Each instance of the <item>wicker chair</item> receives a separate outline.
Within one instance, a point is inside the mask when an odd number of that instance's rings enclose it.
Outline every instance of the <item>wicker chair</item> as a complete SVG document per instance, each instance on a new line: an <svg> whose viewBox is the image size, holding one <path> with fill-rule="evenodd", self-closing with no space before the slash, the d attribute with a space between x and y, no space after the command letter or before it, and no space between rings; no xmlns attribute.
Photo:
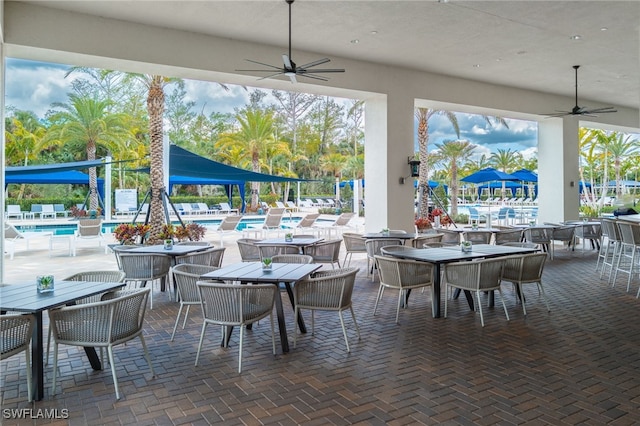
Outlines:
<svg viewBox="0 0 640 426"><path fill-rule="evenodd" d="M535 283L538 287L539 291L542 295L549 312L550 308L544 290L542 283L542 275L546 259L546 253L534 253L524 255L514 256L506 258L501 280L510 282L514 284L522 302L523 312L526 316L525 298L522 289L523 284Z"/></svg>
<svg viewBox="0 0 640 426"><path fill-rule="evenodd" d="M432 233L430 234L423 234L411 240L412 247L417 248L423 248L425 244L436 243L440 243L444 235L440 233Z"/></svg>
<svg viewBox="0 0 640 426"><path fill-rule="evenodd" d="M509 229L507 230L501 230L495 233L494 235L495 245L502 245L508 242L522 242L523 231L520 229Z"/></svg>
<svg viewBox="0 0 640 426"><path fill-rule="evenodd" d="M198 289L196 284L202 275L217 269L217 267L206 265L184 263L174 266L172 269L173 281L176 287L177 297L180 302L180 307L176 319L170 341L174 341L174 337L183 308L186 306L185 314L182 329L186 328L185 327L189 311L191 305L200 305L200 298Z"/></svg>
<svg viewBox="0 0 640 426"><path fill-rule="evenodd" d="M551 241L551 228L547 228L537 227L536 226L525 229L524 234L524 238L526 242L532 243L538 245L543 251L548 252L550 251ZM553 252L550 252L551 258L553 260Z"/></svg>
<svg viewBox="0 0 640 426"><path fill-rule="evenodd" d="M155 374L143 335L142 330L148 297L151 289L136 289L116 292L109 294L104 301L80 305L68 306L53 309L49 311L54 339L54 362L51 392L55 395L59 345L84 346L107 348L108 355L117 399L120 399L120 395L113 351L113 347L127 342L137 337L140 338L146 359L152 374L155 378Z"/></svg>
<svg viewBox="0 0 640 426"><path fill-rule="evenodd" d="M0 315L0 360L6 359L21 352L25 353L26 364L28 401L32 401L32 381L30 357L30 346L32 334L36 319L34 315L25 315L18 314L14 315Z"/></svg>
<svg viewBox="0 0 640 426"><path fill-rule="evenodd" d="M351 298L358 268L345 268L317 272L310 277L296 283L293 289L294 291L295 309L294 317L298 318L300 310L308 309L312 311L312 335L314 328L314 310L333 311L338 311L347 350L347 352L350 352L347 334L342 315L342 311L349 309L351 313L359 340L360 338L360 332L352 306ZM298 332L294 333L294 349L296 346Z"/></svg>
<svg viewBox="0 0 640 426"><path fill-rule="evenodd" d="M259 245L258 248L260 255L260 259L267 258L271 258L276 255L285 254L300 254L300 247L293 245L283 245L275 244L273 245Z"/></svg>
<svg viewBox="0 0 640 426"><path fill-rule="evenodd" d="M381 254L381 249L382 247L398 245L399 246L403 245L403 241L401 239L387 238L371 238L366 240L365 245L367 252L367 276L371 273L372 280L375 280L374 274L375 264L375 256Z"/></svg>
<svg viewBox="0 0 640 426"><path fill-rule="evenodd" d="M433 283L433 268L429 263L384 256L375 256L380 276L380 285L374 308L373 316L377 310L378 304L382 297L385 288L398 289L398 297L395 322L398 323L400 309L403 297L406 297L406 290L417 288L430 287Z"/></svg>
<svg viewBox="0 0 640 426"><path fill-rule="evenodd" d="M272 263L285 263L304 264L308 264L313 263L313 257L308 255L300 254L284 254L280 255L276 255L272 257Z"/></svg>
<svg viewBox="0 0 640 426"><path fill-rule="evenodd" d="M342 264L349 267L353 252L354 253L366 253L366 248L365 243L366 239L360 234L346 232L341 235L343 239L346 251L345 257ZM348 263L346 262L348 257Z"/></svg>
<svg viewBox="0 0 640 426"><path fill-rule="evenodd" d="M175 257L175 265L184 264L211 265L212 260L211 260L214 248L208 248L208 249L201 251L191 253Z"/></svg>
<svg viewBox="0 0 640 426"><path fill-rule="evenodd" d="M464 241L468 241L474 244L490 244L493 233L489 231L466 231L462 233Z"/></svg>
<svg viewBox="0 0 640 426"><path fill-rule="evenodd" d="M177 245L187 245L200 246L204 246L208 247L212 245L208 242L204 241L181 241L183 242L178 242L174 244Z"/></svg>
<svg viewBox="0 0 640 426"><path fill-rule="evenodd" d="M125 279L125 283L130 283L136 286L145 287L147 282L151 282L150 304L150 308L153 309L153 281L160 280L166 281L166 278L169 274L171 266L171 257L167 255L161 254L137 253L121 252L120 257L122 268L126 275Z"/></svg>
<svg viewBox="0 0 640 426"><path fill-rule="evenodd" d="M272 350L274 355L276 354L274 331L273 310L277 287L271 284L241 285L232 285L216 282L197 281L197 285L199 290L203 315L203 324L195 361L197 367L207 325L212 324L223 326L224 341L227 341L226 334L231 326L240 326L239 361L237 372L242 373L242 354L244 333L246 326L268 316L271 324Z"/></svg>
<svg viewBox="0 0 640 426"><path fill-rule="evenodd" d="M122 271L88 271L77 273L63 279L63 281L76 281L99 282L124 282L126 274ZM76 304L82 304L99 302L104 294L104 292L96 295L81 299L75 301ZM47 349L45 363L48 364L50 349L50 344L52 333L52 328L49 326L47 342Z"/></svg>
<svg viewBox="0 0 640 426"><path fill-rule="evenodd" d="M493 291L497 290L501 297L501 300L507 320L509 320L508 314L500 288L501 280L504 264L504 259L489 259L470 262L466 261L447 264L444 271L445 294L448 294L451 288L457 288L463 290L476 292L477 300L476 310L479 311L482 325L484 328L484 321L480 297L481 292ZM445 298L445 310L444 317L447 318L448 298Z"/></svg>
<svg viewBox="0 0 640 426"><path fill-rule="evenodd" d="M113 245L109 245L110 249L114 252L114 255L116 259L118 269L122 271L122 267L120 259L120 253L139 247L138 245L131 245L111 244Z"/></svg>
<svg viewBox="0 0 640 426"><path fill-rule="evenodd" d="M339 269L341 267L339 259L340 259L340 250L342 242L340 238L335 240L330 240L324 241L308 246L304 247L304 254L312 256L314 260L314 263L330 263L333 269L334 267L334 263L337 263Z"/></svg>
<svg viewBox="0 0 640 426"><path fill-rule="evenodd" d="M459 245L460 243L460 233L457 231L445 229L439 229L438 232L439 233L443 234L441 241L441 243L443 243L446 245Z"/></svg>
<svg viewBox="0 0 640 426"><path fill-rule="evenodd" d="M257 262L261 261L260 252L259 248L254 244L261 240L255 239L242 238L237 240L237 243L242 262Z"/></svg>
<svg viewBox="0 0 640 426"><path fill-rule="evenodd" d="M560 226L552 229L551 236L551 259L553 259L555 254L554 241L560 241L567 244L567 250L573 250L575 246L575 233L576 227L573 225L568 225L566 226Z"/></svg>

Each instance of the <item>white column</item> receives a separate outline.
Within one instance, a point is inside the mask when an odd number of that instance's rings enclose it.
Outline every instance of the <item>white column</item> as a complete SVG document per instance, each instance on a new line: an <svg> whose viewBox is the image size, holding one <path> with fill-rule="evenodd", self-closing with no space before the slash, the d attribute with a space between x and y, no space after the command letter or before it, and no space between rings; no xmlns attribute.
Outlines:
<svg viewBox="0 0 640 426"><path fill-rule="evenodd" d="M546 119L538 123L538 175L539 195L538 199L539 217L538 222L557 222L578 219L579 205L579 143L578 138L579 120L575 117L570 116L563 118Z"/></svg>
<svg viewBox="0 0 640 426"><path fill-rule="evenodd" d="M6 162L5 153L5 87L4 83L5 69L4 43L0 42L0 57L1 61L0 72L0 130L1 134L0 138L0 187L3 192L2 196L0 196L0 226L4 231L5 214L6 210L5 203L6 194L5 187L5 166ZM5 241L3 237L0 241L0 264L0 282L4 282L5 272L4 261ZM0 34L2 34L2 29L0 26Z"/></svg>

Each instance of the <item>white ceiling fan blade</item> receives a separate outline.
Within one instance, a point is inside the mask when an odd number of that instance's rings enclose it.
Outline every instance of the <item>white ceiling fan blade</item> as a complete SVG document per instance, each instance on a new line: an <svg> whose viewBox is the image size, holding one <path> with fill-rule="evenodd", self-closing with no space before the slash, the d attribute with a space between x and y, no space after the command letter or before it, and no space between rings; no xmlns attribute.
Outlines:
<svg viewBox="0 0 640 426"><path fill-rule="evenodd" d="M308 68L330 62L330 59L326 58L325 58L312 62L299 66L298 68Z"/></svg>
<svg viewBox="0 0 640 426"><path fill-rule="evenodd" d="M328 81L328 79L323 77L308 73L304 73L302 74L298 74L302 77L314 79L324 81Z"/></svg>
<svg viewBox="0 0 640 426"><path fill-rule="evenodd" d="M277 72L279 73L275 73L258 79L258 80L262 80L267 79L280 75L285 74L282 72Z"/></svg>
<svg viewBox="0 0 640 426"><path fill-rule="evenodd" d="M296 74L294 73L285 73L289 78L292 84L293 84L297 83Z"/></svg>
<svg viewBox="0 0 640 426"><path fill-rule="evenodd" d="M280 67L279 67L264 63L252 60L246 59L246 61L257 64L269 67L276 69L280 69Z"/></svg>
<svg viewBox="0 0 640 426"><path fill-rule="evenodd" d="M341 73L346 71L343 69L312 69L314 70L310 70L310 72L317 73ZM305 69L301 71L307 72L307 70Z"/></svg>

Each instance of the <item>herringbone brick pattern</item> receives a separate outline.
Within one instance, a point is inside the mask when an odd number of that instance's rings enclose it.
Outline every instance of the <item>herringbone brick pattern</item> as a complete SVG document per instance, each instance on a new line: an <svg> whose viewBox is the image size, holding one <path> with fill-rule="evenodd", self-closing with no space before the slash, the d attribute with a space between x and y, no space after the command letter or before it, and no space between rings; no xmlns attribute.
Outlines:
<svg viewBox="0 0 640 426"><path fill-rule="evenodd" d="M635 298L638 279L627 294L625 284L610 288L594 271L595 253L557 251L556 259L547 263L544 282L552 309L548 313L534 285L526 288L528 314L525 319L510 284L502 286L511 320L507 322L501 307L484 308L486 327L481 328L478 314L470 311L463 297L449 303L449 318L432 319L429 293L413 292L408 309L400 311L400 326L394 323L396 294L387 290L375 318L372 314L378 284L366 279L364 258L352 262L361 267L354 296L355 309L363 339L358 341L349 316L345 315L352 352L346 353L337 313L316 313L315 333L299 336L297 347L287 354L272 355L268 321L263 321L246 334L242 374L237 374L238 336L235 332L229 349L221 348L219 329L209 328L199 366L193 367L201 325L199 309L192 309L185 329L178 331L174 342L169 340L178 305L157 292L153 310L147 310L146 335L157 377L151 378L138 342L132 342L115 350L122 399L116 402L110 370L92 372L81 349L67 348L60 354L58 392L33 405L26 402L26 382L22 356L2 362L3 408L68 408L70 420L57 420L58 424L136 424L140 425L217 424L233 425L292 424L326 425L367 424L475 424L628 425L640 423L640 300ZM291 344L294 324L291 307L284 301ZM20 423L3 418L3 425ZM38 424L56 421L37 420Z"/></svg>

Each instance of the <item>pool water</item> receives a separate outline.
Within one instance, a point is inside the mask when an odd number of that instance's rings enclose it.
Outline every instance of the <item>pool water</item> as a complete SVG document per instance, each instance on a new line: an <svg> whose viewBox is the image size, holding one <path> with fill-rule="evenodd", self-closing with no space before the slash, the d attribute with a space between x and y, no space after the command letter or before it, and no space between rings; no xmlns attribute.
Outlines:
<svg viewBox="0 0 640 426"><path fill-rule="evenodd" d="M52 232L56 235L73 235L77 228L77 224L74 220L67 223L43 224L15 225L17 229L23 232ZM241 231L245 229L248 224L259 224L264 222L264 217L243 217L236 228ZM203 219L199 220L188 221L198 223L206 227L208 231L214 231L223 219ZM121 223L129 223L127 222L108 222L103 224L102 231L107 234L112 233L114 228ZM296 216L282 217L282 223L297 223L302 217ZM318 222L325 222L330 223L333 221L319 219ZM179 221L171 221L175 225L179 225Z"/></svg>

